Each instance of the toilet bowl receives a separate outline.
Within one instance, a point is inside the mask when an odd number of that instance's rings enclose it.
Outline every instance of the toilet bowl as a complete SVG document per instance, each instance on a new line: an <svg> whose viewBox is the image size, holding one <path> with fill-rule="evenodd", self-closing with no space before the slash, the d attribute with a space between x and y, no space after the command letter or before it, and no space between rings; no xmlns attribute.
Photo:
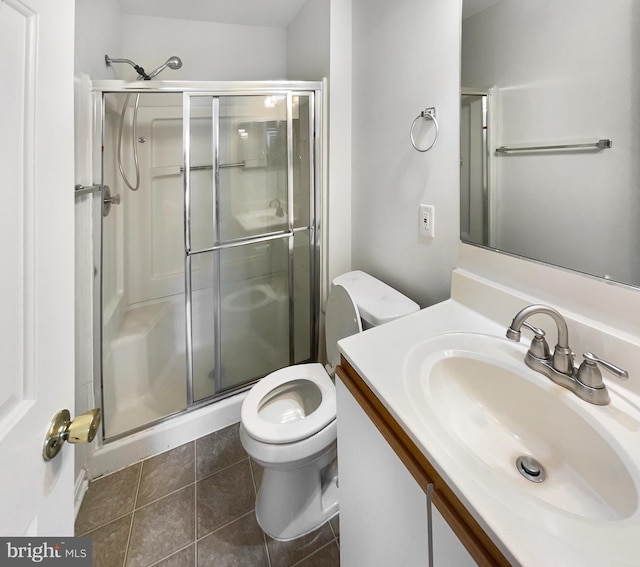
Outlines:
<svg viewBox="0 0 640 567"><path fill-rule="evenodd" d="M256 518L263 531L276 540L287 541L300 537L316 529L338 512L337 461L336 441L337 431L335 386L330 375L339 361L338 340L418 310L418 305L395 290L364 272L353 271L334 279L326 308L327 371L320 363L309 363L282 368L268 375L252 388L243 403L241 411L240 440L250 457L264 468L256 503Z"/></svg>

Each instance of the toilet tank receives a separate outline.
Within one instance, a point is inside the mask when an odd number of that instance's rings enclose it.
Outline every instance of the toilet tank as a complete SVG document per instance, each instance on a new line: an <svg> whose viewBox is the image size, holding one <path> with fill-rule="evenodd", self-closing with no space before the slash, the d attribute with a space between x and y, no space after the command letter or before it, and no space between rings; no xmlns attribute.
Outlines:
<svg viewBox="0 0 640 567"><path fill-rule="evenodd" d="M361 317L364 329L383 324L418 311L420 309L419 305L390 286L364 272L356 270L338 276L332 281L332 285L342 285L350 294L357 306Z"/></svg>

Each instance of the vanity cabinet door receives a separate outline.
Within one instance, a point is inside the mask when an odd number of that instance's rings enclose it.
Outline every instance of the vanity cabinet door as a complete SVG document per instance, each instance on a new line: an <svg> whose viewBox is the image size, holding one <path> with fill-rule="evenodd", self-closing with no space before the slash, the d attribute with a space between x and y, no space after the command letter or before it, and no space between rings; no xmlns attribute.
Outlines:
<svg viewBox="0 0 640 567"><path fill-rule="evenodd" d="M511 567L510 563L462 504L427 457L423 454L350 364L343 358L337 369L338 437L341 525L341 558L343 567L357 567L395 564L410 567L421 565L440 567ZM433 557L429 558L429 540L431 544Z"/></svg>
<svg viewBox="0 0 640 567"><path fill-rule="evenodd" d="M338 411L338 446L340 509L340 554L342 567L387 567L392 564L407 567L429 566L428 533L431 528L433 548L433 567L472 567L477 565L435 506L428 501L425 493L355 399L340 380L336 380ZM431 513L431 526L428 521L428 506Z"/></svg>
<svg viewBox="0 0 640 567"><path fill-rule="evenodd" d="M340 554L342 567L387 567L391 565L399 565L403 567L428 567L426 495L341 381L336 379L338 411L338 446L340 509Z"/></svg>
<svg viewBox="0 0 640 567"><path fill-rule="evenodd" d="M432 537L433 547L432 551L433 555L433 567L475 567L478 565L465 548L454 532L441 515L436 506L430 503L431 509L431 522L430 526Z"/></svg>

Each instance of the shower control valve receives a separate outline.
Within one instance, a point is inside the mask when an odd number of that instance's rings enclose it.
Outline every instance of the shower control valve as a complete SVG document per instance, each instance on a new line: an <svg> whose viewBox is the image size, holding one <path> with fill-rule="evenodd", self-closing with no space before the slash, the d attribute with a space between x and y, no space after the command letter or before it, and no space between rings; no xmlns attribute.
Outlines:
<svg viewBox="0 0 640 567"><path fill-rule="evenodd" d="M111 209L111 205L119 205L121 201L121 197L119 193L112 196L109 186L104 185L103 191L103 207L102 211L105 218L109 213Z"/></svg>

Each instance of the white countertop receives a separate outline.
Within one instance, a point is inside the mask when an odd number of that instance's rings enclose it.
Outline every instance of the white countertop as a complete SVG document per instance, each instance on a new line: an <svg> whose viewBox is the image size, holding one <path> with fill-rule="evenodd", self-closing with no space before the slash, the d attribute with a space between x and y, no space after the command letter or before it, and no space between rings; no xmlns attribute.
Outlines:
<svg viewBox="0 0 640 567"><path fill-rule="evenodd" d="M636 503L635 512L626 518L607 521L590 518L562 511L546 502L526 494L521 499L515 487L499 484L500 476L487 469L467 470L455 456L455 451L441 442L442 437L432 430L420 416L404 384L405 363L410 350L434 335L451 332L474 332L503 337L510 320L499 324L455 300L451 299L411 315L342 340L338 343L341 352L433 465L509 561L516 565L539 567L559 566L594 567L640 565L640 504ZM576 398L578 411L584 419L596 421L610 432L612 444L624 448L623 461L633 473L636 494L640 494L638 464L640 460L640 400L626 390L617 388L607 381L612 400L609 406L593 406ZM540 374L534 373L543 388L557 389L557 396L576 396L554 384ZM525 367L524 356L529 340L523 339L522 351L525 372L534 372Z"/></svg>

